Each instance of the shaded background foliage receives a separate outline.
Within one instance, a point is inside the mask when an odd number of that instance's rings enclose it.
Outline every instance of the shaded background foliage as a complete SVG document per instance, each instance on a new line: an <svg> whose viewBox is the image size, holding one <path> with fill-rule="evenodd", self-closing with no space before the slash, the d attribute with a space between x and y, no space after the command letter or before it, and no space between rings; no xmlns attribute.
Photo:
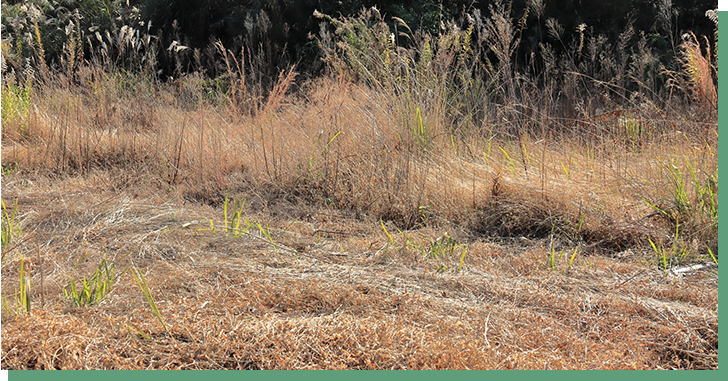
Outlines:
<svg viewBox="0 0 728 381"><path fill-rule="evenodd" d="M414 30L437 35L444 21L457 20L464 24L466 13L479 9L485 15L493 1L451 0L388 0L342 1L326 0L93 0L37 0L25 1L3 0L2 24L4 40L14 40L14 50L22 57L34 57L33 22L37 20L47 65L61 65L64 46L73 30L84 44L85 57L89 57L96 32L110 31L110 36L117 36L123 25L133 25L157 39L155 68L162 78L186 72L200 71L215 75L215 65L211 47L218 39L230 51L238 53L243 49L250 62L258 60L256 68L269 83L280 70L295 64L302 73L316 75L323 67L317 59L319 51L313 37L321 28L320 21L312 15L315 10L333 17L355 15L363 9L377 6L387 22L394 26L391 16L399 17ZM512 19L521 20L520 40L516 62L525 65L529 56L538 50L538 44L548 39L546 20L556 19L566 32L562 44L554 44L557 53L564 51L579 38L577 33L572 33L581 23L586 25L586 33L593 36L601 35L614 43L629 24L635 29L633 40L645 33L652 48L660 52L664 64L673 64L673 54L683 32L690 31L713 40L713 25L705 16L706 11L717 7L717 0L672 0L672 13L660 12L660 4L671 0L600 1L596 0L550 1L513 0L507 3ZM175 54L169 47L175 42L190 51L180 50Z"/></svg>
<svg viewBox="0 0 728 381"><path fill-rule="evenodd" d="M183 35L190 47L203 49L213 39L220 39L229 49L245 46L254 51L262 48L271 55L269 62L281 67L294 62L302 62L309 67L315 59L317 51L310 36L319 32L319 21L312 16L315 10L334 17L355 15L363 9L376 6L390 24L394 24L390 17L397 16L415 30L437 34L442 23L451 19L463 21L464 15L478 8L485 15L494 1L450 0L429 0L425 1L399 0L388 1L374 0L357 1L351 0L336 1L320 0L261 0L247 1L213 0L200 1L186 0L148 0L141 3L142 14L145 19L152 20L163 40L167 41ZM514 0L509 3L512 18L523 21L519 62L537 49L546 36L546 20L553 18L563 25L566 31L574 31L579 24L586 24L592 35L604 35L613 43L629 23L633 24L637 36L641 31L648 35L654 47L659 48L667 60L679 41L679 36L688 29L699 35L712 36L713 25L705 17L706 10L717 8L717 1L687 0L672 0L672 14L661 15L659 3L666 0L601 1L597 0L546 1L539 13L529 9L530 0ZM567 46L576 35L570 32L564 42ZM174 20L178 20L178 28L173 27Z"/></svg>

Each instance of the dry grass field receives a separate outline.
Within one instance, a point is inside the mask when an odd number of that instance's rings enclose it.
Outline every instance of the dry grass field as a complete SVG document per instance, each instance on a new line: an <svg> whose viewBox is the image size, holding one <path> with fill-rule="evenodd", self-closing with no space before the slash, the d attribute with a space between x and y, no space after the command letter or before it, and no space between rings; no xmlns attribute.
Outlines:
<svg viewBox="0 0 728 381"><path fill-rule="evenodd" d="M36 73L35 84L4 79L2 139L2 369L714 369L718 367L717 101L715 85L694 72L714 73L709 52L704 55L696 38L682 44L686 71L672 73L677 96L636 96L629 107L617 107L593 87L565 82L519 79L497 72L494 92L506 98L517 83L520 103L486 103L480 111L467 109L488 97L473 84L448 93L451 72L470 73L454 60L463 55L443 38L432 61L413 67L407 51L384 44L371 27L371 52L328 51L331 74L317 79L299 79L294 69L284 71L265 98L245 86L244 63L220 46L217 51L231 79L226 92L214 92L210 79L192 74L165 83L97 65L81 66L73 75ZM555 98L557 84L570 99ZM358 19L339 20L341 31Z"/></svg>

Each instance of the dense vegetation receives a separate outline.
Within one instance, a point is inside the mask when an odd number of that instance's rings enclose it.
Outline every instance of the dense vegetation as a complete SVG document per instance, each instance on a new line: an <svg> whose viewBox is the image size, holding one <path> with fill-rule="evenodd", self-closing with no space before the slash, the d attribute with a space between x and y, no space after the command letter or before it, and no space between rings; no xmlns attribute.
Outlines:
<svg viewBox="0 0 728 381"><path fill-rule="evenodd" d="M317 73L320 50L314 40L324 26L313 16L314 10L335 17L357 15L361 10L376 6L389 26L394 28L396 23L392 17L398 17L413 30L436 35L444 31L444 24L452 20L462 27L467 27L467 16L477 11L484 15L488 14L493 1L474 2L465 0L417 1L331 1L259 0L249 1L211 0L201 1L179 0L90 0L78 1L34 0L30 1L3 1L2 22L7 55L13 54L12 61L23 67L25 60L37 58L37 49L42 49L46 63L58 67L70 58L68 53L88 59L102 46L120 48L122 27L132 28L137 37L150 36L141 47L134 46L135 51L154 55L154 66L165 76L181 71L214 71L215 58L206 55L215 41L219 41L228 49L237 52L244 47L250 57L260 57L269 69L268 75L296 63L306 72ZM713 25L705 16L706 11L717 8L717 1L687 0L637 0L608 2L595 0L587 0L547 3L539 0L505 1L507 16L517 22L518 47L512 54L521 71L533 65L542 69L539 44L549 41L557 54L567 51L575 44L582 44L582 36L601 39L613 45L619 42L626 48L643 37L667 67L674 62L674 54L684 32L692 31L696 36L706 36L714 43ZM555 21L561 26L562 34L558 40L549 38L549 28ZM175 42L189 48L189 52L177 55L169 53L169 47ZM574 33L583 23L583 33ZM34 30L36 25L40 34L36 36ZM117 41L107 40L112 35ZM408 41L397 41L406 46Z"/></svg>
<svg viewBox="0 0 728 381"><path fill-rule="evenodd" d="M318 168L308 153L308 169L284 147L288 130L272 124L256 138L264 161L251 164L266 180L304 194L308 203L337 199L340 207L353 213L387 219L407 228L426 223L421 207L431 206L421 185L404 180L414 176L409 160L430 160L447 152L471 160L493 160L500 150L512 175L530 177L533 142L547 141L573 153L585 149L587 161L609 160L614 152L643 155L674 140L677 133L712 153L717 137L717 16L704 2L610 2L582 1L553 6L540 1L496 1L477 5L460 2L391 2L359 10L354 2L326 2L268 1L244 3L228 1L141 1L21 1L3 6L3 144L28 147L60 139L58 155L42 156L48 170L75 173L118 166L139 168L148 164L149 154L105 152L98 143L69 141L51 125L38 125L29 106L47 100L56 117L64 107L52 103L56 90L93 98L93 125L101 129L130 128L135 132L156 131L159 103L138 107L134 115L115 120L120 99L141 100L164 89L173 90L171 106L186 110L225 109L235 121L263 117L267 126L277 109L296 98L303 102L315 93L314 78L327 78L364 87L384 97L389 121L376 132L396 136L394 146L381 142L391 154L384 158L372 156L379 148L360 153L384 174L375 181L366 177L360 161L338 158L333 165L327 151L334 142L365 149L355 140L344 141L340 127L329 135ZM658 188L658 182L643 178L638 191L628 196L666 220L669 231L686 235L695 252L717 251L717 164L711 159L685 157L681 160L659 159L659 172L669 185L667 194L644 194L645 183ZM543 236L557 228L616 249L644 238L641 233L616 236L602 229L571 231L586 209L603 221L603 205L581 206L571 214L564 204L556 221L549 211L525 218L525 227L501 219L473 222L465 217L498 206L482 206L474 195L469 209L445 204L435 207L439 214L480 234ZM216 205L235 182L228 179L242 168L245 176L257 177L239 157L231 164L214 164L212 184L208 173L183 193L185 197ZM168 147L153 145L163 158L177 158L174 166L161 168L161 178L172 184L193 180L201 162L189 162L195 169L184 170L181 137ZM15 149L12 158L3 153L3 165L37 170L39 164L22 163ZM373 187L387 193L364 196L359 191ZM626 181L635 180L618 169L615 176ZM559 161L568 180L570 167ZM542 174L541 193L546 189L546 177ZM504 170L498 163L493 180ZM69 144L80 144L78 149L61 148ZM494 180L493 197L500 195ZM322 135L311 143L320 147ZM176 145L177 152L163 152Z"/></svg>
<svg viewBox="0 0 728 381"><path fill-rule="evenodd" d="M2 16L2 258L3 368L717 368L717 276L718 250L717 1L661 0L547 2L542 0L450 1L108 1L3 1Z"/></svg>
<svg viewBox="0 0 728 381"><path fill-rule="evenodd" d="M217 205L243 178L250 184L282 187L307 204L335 200L340 208L354 214L389 220L404 228L427 225L432 214L482 235L543 237L556 230L611 250L658 239L638 230L615 234L603 201L556 203L543 195L508 201L508 207L479 199L474 190L469 204L427 195L429 166L441 156L484 162L492 180L491 197L501 199L500 176L505 171L531 182L534 165L541 173L538 193L548 192L547 158L544 141L568 156L583 154L592 179L598 162L610 161L619 152L646 161L655 180L631 169L610 169L610 175L626 183L627 198L661 218L669 235L686 239L684 253L717 253L717 162L714 150L717 139L717 19L715 11L698 9L706 3L660 1L650 8L643 2L585 2L551 8L541 1L516 2L498 1L478 5L395 2L356 11L351 2L303 2L159 1L25 1L3 7L3 138L3 166L75 174L118 167L148 170L154 157L162 157L162 166L154 170L162 183L187 185L178 189L184 198ZM285 104L314 104L318 77L363 87L382 97L376 108L386 115L386 122L373 120L383 140L369 147L358 142L360 133L347 132L339 123L308 121L318 134L297 151L291 144L300 141L295 128L286 128L273 121ZM253 163L241 155L206 165L194 156L208 149L229 154L236 150L213 148L225 138L207 148L188 139L189 128L160 128L160 107L199 112L225 110L228 126L254 124L259 131L247 137ZM55 104L56 95L69 91L92 119L88 122L72 117L82 139L68 140L55 121L77 106ZM661 152L676 141L704 148L663 157ZM126 142L105 148L106 131L129 130L150 140L110 132L108 138ZM553 206L531 206L514 214L509 207L535 202L532 198L548 200ZM570 158L553 160L571 182ZM333 159L328 152L350 146L352 155ZM49 107L49 123L40 121L37 107ZM168 92L172 99L160 104L159 91ZM30 147L45 150L43 156L30 155ZM583 225L585 212L598 223ZM410 161L424 161L421 174ZM134 108L120 113L126 99ZM25 159L18 154L17 147L26 147ZM367 171L382 172L371 179ZM98 130L86 131L86 122Z"/></svg>

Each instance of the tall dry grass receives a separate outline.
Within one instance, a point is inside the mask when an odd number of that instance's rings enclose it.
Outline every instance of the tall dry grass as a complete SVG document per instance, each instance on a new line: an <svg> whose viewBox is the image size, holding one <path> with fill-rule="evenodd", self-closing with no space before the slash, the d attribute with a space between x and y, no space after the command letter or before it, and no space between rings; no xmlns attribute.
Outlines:
<svg viewBox="0 0 728 381"><path fill-rule="evenodd" d="M109 187L170 194L186 200L219 205L227 193L254 194L264 208L283 201L303 208L313 204L337 208L361 219L392 221L402 229L435 224L453 226L469 236L544 237L555 234L601 251L618 251L635 244L649 247L649 240L666 245L680 245L695 258L717 249L717 137L714 66L693 35L681 44L682 70L669 72L670 86L658 87L659 68L646 43L627 28L616 47L579 29L583 42L560 57L544 42L540 59L525 67L543 66L542 70L522 70L513 61L520 26L499 3L487 17L474 12L463 26L450 22L435 36L413 31L397 18L399 35L394 35L375 8L356 17L336 19L318 14L333 27L323 24L319 42L331 72L324 78L297 83L295 68L282 72L269 92L246 83L245 55L214 46L225 75L212 79L194 73L162 84L145 75L114 69L112 64L80 65L70 73L44 79L42 87L31 82L18 84L8 75L3 86L4 99L11 89L28 89L31 97L26 113L3 121L3 167L17 166L19 171L71 177L104 170L114 175ZM553 20L547 24L553 42L557 43L565 31Z"/></svg>

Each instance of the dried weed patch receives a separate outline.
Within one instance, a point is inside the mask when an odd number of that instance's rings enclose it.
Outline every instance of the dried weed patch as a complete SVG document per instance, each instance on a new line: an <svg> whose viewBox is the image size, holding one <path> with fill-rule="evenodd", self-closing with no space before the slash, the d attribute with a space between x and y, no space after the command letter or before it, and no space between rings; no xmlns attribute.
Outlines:
<svg viewBox="0 0 728 381"><path fill-rule="evenodd" d="M378 252L389 238L375 225L325 212L307 221L260 214L246 216L259 219L278 245L278 255L263 236L231 238L195 228L209 218L220 220L221 209L135 198L125 193L109 194L71 179L59 182L7 187L3 197L17 197L24 234L19 245L6 254L3 270L3 292L13 293L21 251L30 264L32 312L27 315L3 310L3 368L12 369L577 369L717 368L717 275L704 271L677 278L638 260L581 254L567 271L552 271L546 265L547 239L518 245L472 240L462 271L437 272L436 262L411 247L390 251L386 260ZM161 326L131 276L122 275L110 293L94 307L74 307L61 294L70 274L90 274L103 255L120 260L118 266L132 265L143 272L169 331ZM408 232L412 241L445 233L434 228Z"/></svg>

